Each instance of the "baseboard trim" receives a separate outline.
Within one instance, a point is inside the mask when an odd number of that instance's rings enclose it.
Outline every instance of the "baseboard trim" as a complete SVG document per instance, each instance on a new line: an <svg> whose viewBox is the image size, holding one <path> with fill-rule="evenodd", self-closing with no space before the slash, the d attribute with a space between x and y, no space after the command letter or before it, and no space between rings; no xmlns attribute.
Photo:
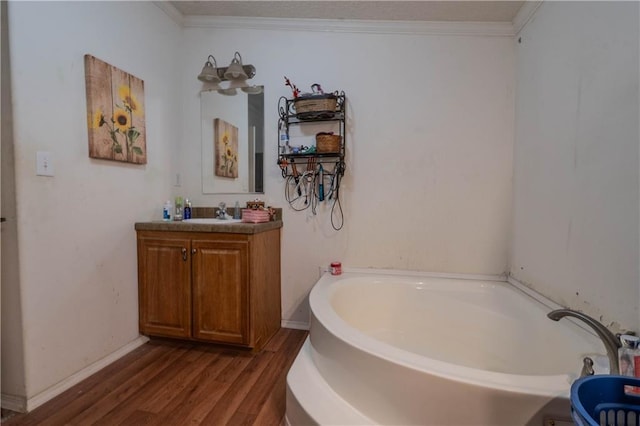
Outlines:
<svg viewBox="0 0 640 426"><path fill-rule="evenodd" d="M284 328L294 329L301 330L309 330L311 325L307 322L294 321L286 320L282 320L280 325Z"/></svg>
<svg viewBox="0 0 640 426"><path fill-rule="evenodd" d="M124 346L65 379L39 393L33 397L26 400L26 405L21 412L29 412L57 396L108 365L112 363L149 341L146 336L140 336ZM5 396L2 394L2 407L12 409L11 407L5 405Z"/></svg>
<svg viewBox="0 0 640 426"><path fill-rule="evenodd" d="M22 413L26 412L27 402L25 397L23 397L1 393L0 394L0 405L3 409L7 409L15 412Z"/></svg>

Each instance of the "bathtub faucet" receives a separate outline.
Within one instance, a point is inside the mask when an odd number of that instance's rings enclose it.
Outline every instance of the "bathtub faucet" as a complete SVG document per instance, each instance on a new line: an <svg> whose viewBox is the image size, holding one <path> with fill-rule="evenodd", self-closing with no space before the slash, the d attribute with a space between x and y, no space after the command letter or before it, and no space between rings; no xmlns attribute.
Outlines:
<svg viewBox="0 0 640 426"><path fill-rule="evenodd" d="M558 309L547 314L548 318L557 321L566 316L573 317L582 321L593 329L598 336L602 341L606 349L610 367L610 374L619 374L618 350L621 346L620 340L610 331L606 327L596 320L583 313L569 309Z"/></svg>

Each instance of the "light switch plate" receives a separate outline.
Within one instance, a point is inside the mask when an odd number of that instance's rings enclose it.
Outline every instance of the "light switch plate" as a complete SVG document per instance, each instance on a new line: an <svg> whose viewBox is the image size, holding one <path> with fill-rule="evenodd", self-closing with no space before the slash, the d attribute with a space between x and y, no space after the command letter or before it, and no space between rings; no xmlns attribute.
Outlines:
<svg viewBox="0 0 640 426"><path fill-rule="evenodd" d="M52 156L50 152L38 151L36 157L36 174L39 176L54 176L54 170Z"/></svg>

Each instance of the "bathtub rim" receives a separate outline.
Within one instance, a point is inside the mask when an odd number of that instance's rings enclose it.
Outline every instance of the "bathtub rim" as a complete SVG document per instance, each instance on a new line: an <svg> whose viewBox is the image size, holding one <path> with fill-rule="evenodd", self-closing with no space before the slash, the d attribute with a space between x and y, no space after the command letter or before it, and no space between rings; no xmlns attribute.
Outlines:
<svg viewBox="0 0 640 426"><path fill-rule="evenodd" d="M336 289L335 282L349 278L384 276L394 276L414 279L419 277L494 282L533 300L532 303L539 303L549 311L555 308L549 305L548 301L540 300L509 281L506 276L457 274L363 268L343 268L343 274L335 277L325 272L312 289L309 296L310 312L312 316L310 339L313 346L313 326L316 322L342 343L369 354L418 372L427 372L432 375L470 385L480 386L502 391L513 392L552 397L569 397L570 384L577 378L577 374L539 375L522 375L496 372L458 365L421 356L396 347L368 336L346 323L333 309L330 304L331 296ZM597 341L597 337L586 329L579 327L590 335ZM318 319L318 311L326 313ZM566 328L569 324L561 324Z"/></svg>

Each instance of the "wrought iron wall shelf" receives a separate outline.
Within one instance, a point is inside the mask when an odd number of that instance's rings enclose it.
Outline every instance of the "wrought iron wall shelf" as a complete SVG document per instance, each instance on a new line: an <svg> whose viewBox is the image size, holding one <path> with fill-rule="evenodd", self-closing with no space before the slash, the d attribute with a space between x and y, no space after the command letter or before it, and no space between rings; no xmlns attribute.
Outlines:
<svg viewBox="0 0 640 426"><path fill-rule="evenodd" d="M331 121L335 121L344 120L344 111L321 111L313 113L295 114L295 112L287 114L287 118L290 124L296 124L314 122ZM294 100L286 99L290 105L294 105ZM341 105L337 105L336 108L342 107Z"/></svg>
<svg viewBox="0 0 640 426"><path fill-rule="evenodd" d="M288 162L283 160L307 159L311 158L323 163L333 162L335 163L339 162L343 163L340 169L344 174L344 166L346 139L346 116L345 112L346 102L346 97L344 91L332 93L336 100L336 105L334 110L324 111L309 111L301 113L296 111L295 104L300 99L289 99L285 97L280 98L278 104L279 119L278 130L279 134L278 153L278 163L282 168ZM338 134L341 139L339 149L335 152L318 152L316 151L308 152L303 149L308 147L298 147L290 145L291 138L290 133L291 126L302 126L313 123L332 123L338 123ZM291 169L283 169L283 176L286 177L292 174ZM296 148L303 152L295 152Z"/></svg>
<svg viewBox="0 0 640 426"><path fill-rule="evenodd" d="M279 157L295 159L299 158L310 158L327 159L331 159L337 157L341 155L340 153L322 153L313 152L309 153L299 153L283 154Z"/></svg>
<svg viewBox="0 0 640 426"><path fill-rule="evenodd" d="M331 223L334 229L338 230L342 228L344 219L340 202L340 183L346 168L345 157L346 135L346 97L344 92L335 92L329 95L322 95L291 99L282 96L278 102L278 163L285 181L285 198L293 209L299 211L309 208L315 213L317 208L323 204L330 204ZM302 109L301 100L328 99L335 100L335 107L327 111L320 108ZM317 144L318 136L308 131L318 129L322 133L325 127L332 130L333 136L325 137L325 141L329 140L329 144ZM321 145L320 153L310 142L307 147L296 143L295 139L313 138L315 135L314 145ZM292 139L290 131L294 127L299 127L298 136ZM307 128L306 136L302 128L313 123L318 127ZM339 136L339 142L336 147L335 135ZM327 152L327 145L332 152Z"/></svg>

